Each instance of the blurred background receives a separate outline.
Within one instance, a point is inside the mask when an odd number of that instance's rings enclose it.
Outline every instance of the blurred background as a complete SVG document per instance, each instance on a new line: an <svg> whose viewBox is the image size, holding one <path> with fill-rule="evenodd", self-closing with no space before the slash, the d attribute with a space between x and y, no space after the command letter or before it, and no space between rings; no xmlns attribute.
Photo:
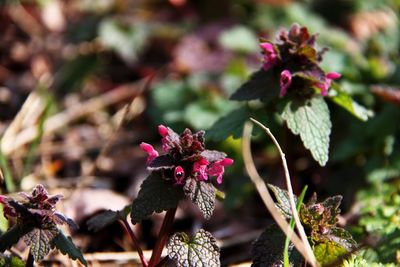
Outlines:
<svg viewBox="0 0 400 267"><path fill-rule="evenodd" d="M146 156L138 146L141 141L161 145L156 126L161 123L179 132L188 127L194 130L206 130L206 147L224 151L235 160L235 165L229 168L221 188L226 194L226 200L218 204L211 221L204 221L196 208L183 202L173 229L190 232L201 226L210 231L220 241L223 267L249 261L251 244L265 227L273 222L243 169L240 139L213 130L213 124L243 104L229 100L229 96L263 63L257 38L275 39L275 32L296 22L318 35L318 46L329 48L322 63L323 70L342 72L341 87L375 115L365 123L333 105L329 105L333 125L328 166L321 168L303 147L298 137L290 135L280 119L273 113L264 115L271 129L285 148L297 193L307 184L309 188L307 195L317 192L320 199L337 194L344 195L341 224L349 229L360 243L368 245L364 257L373 262L394 263L399 262L400 232L400 115L399 0L303 0L223 0L217 1L163 0L50 0L24 1L2 0L0 6L0 122L1 144L0 163L4 178L0 186L1 194L23 190L28 191L38 183L44 184L50 192L63 194L62 211L80 224L80 230L71 234L93 264L135 266L133 256L131 244L118 223L96 234L88 231L85 223L90 217L104 209L120 209L136 196L140 185L147 174L145 167ZM277 151L264 135L256 135L253 146L254 157L259 171L268 182L284 187L283 173ZM154 215L135 229L145 249L152 249L162 216ZM66 258L55 254L48 258L48 263L71 266ZM7 221L0 217L0 230L8 229ZM240 127L230 134L240 138ZM110 256L104 260L98 253Z"/></svg>

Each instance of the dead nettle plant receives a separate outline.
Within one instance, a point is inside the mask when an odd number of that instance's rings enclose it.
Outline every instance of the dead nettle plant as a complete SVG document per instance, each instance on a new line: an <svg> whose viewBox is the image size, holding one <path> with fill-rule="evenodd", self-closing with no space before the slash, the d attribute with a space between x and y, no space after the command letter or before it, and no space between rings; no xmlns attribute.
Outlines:
<svg viewBox="0 0 400 267"><path fill-rule="evenodd" d="M356 249L356 243L349 232L338 226L338 218L342 196L336 196L330 197L321 202L317 202L317 196L315 192L307 203L303 203L304 189L299 199L293 194L289 172L284 154L278 142L268 128L256 120L250 120L262 128L272 140L280 154L285 174L287 191L271 184L266 184L257 171L251 156L250 141L252 130L252 123L246 123L243 134L243 155L246 169L267 208L275 220L276 224L268 227L255 242L252 249L253 266L300 266L302 262L302 257L312 266L324 266L339 263ZM298 233L292 232L295 224ZM276 201L275 204L270 192L271 191Z"/></svg>
<svg viewBox="0 0 400 267"><path fill-rule="evenodd" d="M205 219L209 219L213 213L216 199L220 192L215 185L223 183L223 175L226 167L233 164L233 160L226 157L225 153L213 150L206 150L205 145L204 131L193 133L188 129L179 134L168 127L161 125L157 128L162 139L162 154L155 150L153 146L147 143L140 143L141 149L147 153L147 168L150 172L149 176L145 179L140 188L138 195L131 205L120 211L106 211L94 217L88 221L89 229L96 231L118 220L122 223L127 230L140 257L142 265L151 267L160 266L171 263L180 266L220 266L219 249L213 236L202 228L191 238L185 233L176 233L170 236L171 229L179 202L185 198L190 199L201 211ZM159 213L166 211L162 225L150 259L145 258L138 241L128 222L129 213L132 224L137 224L154 213ZM162 259L162 249L167 246L168 255Z"/></svg>
<svg viewBox="0 0 400 267"><path fill-rule="evenodd" d="M65 235L59 225L67 225L73 229L77 228L76 224L70 219L56 210L56 204L62 197L62 195L49 195L43 186L39 184L33 190L30 194L23 192L19 193L20 199L0 195L0 202L3 206L3 213L5 218L11 222L13 226L0 236L0 252L2 253L9 249L21 239L25 241L26 245L30 247L29 254L26 262L26 266L33 266L33 262L41 262L51 249L58 249L61 253L66 254L73 260L78 260L86 266L87 264L80 250L74 244L71 238Z"/></svg>

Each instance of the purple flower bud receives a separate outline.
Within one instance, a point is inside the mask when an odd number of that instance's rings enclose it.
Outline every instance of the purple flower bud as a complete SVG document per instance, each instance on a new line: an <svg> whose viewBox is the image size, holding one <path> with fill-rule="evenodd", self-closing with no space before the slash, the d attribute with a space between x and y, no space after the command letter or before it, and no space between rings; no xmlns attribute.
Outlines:
<svg viewBox="0 0 400 267"><path fill-rule="evenodd" d="M270 68L276 64L278 60L278 56L273 45L273 44L266 42L262 43L260 43L260 47L262 48L264 56L264 60L263 67L265 71L269 70Z"/></svg>
<svg viewBox="0 0 400 267"><path fill-rule="evenodd" d="M321 90L321 94L322 96L326 96L328 93L328 89L330 88L332 80L339 79L341 76L341 74L336 72L330 72L325 75L325 82L323 83L318 83L314 85L319 88Z"/></svg>
<svg viewBox="0 0 400 267"><path fill-rule="evenodd" d="M184 169L180 166L177 166L174 171L174 176L176 183L176 184L180 185L183 184L183 181L185 177L185 173Z"/></svg>
<svg viewBox="0 0 400 267"><path fill-rule="evenodd" d="M335 80L340 78L341 76L341 74L337 72L330 72L326 74L326 78L331 80Z"/></svg>
<svg viewBox="0 0 400 267"><path fill-rule="evenodd" d="M145 164L149 165L155 158L159 156L158 152L154 149L152 145L148 144L149 143L142 142L140 145L141 149L148 154L147 163Z"/></svg>
<svg viewBox="0 0 400 267"><path fill-rule="evenodd" d="M280 97L282 97L286 94L288 89L291 84L292 80L292 76L290 71L289 70L285 70L281 72L280 79Z"/></svg>
<svg viewBox="0 0 400 267"><path fill-rule="evenodd" d="M168 134L168 129L167 127L163 125L159 125L158 128L159 134L163 137L167 136Z"/></svg>

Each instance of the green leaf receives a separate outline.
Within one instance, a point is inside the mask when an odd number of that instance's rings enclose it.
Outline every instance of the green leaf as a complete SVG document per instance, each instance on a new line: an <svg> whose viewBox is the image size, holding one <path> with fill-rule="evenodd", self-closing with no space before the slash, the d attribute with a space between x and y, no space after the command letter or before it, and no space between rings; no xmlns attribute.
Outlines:
<svg viewBox="0 0 400 267"><path fill-rule="evenodd" d="M275 204L277 207L287 219L292 217L292 212L290 203L289 194L287 190L284 190L274 185L270 184L268 184L268 188L272 191L277 201ZM297 197L295 196L294 195L295 203L297 202Z"/></svg>
<svg viewBox="0 0 400 267"><path fill-rule="evenodd" d="M4 233L8 228L8 221L4 216L3 210L3 206L0 202L0 237L3 231Z"/></svg>
<svg viewBox="0 0 400 267"><path fill-rule="evenodd" d="M0 254L0 267L24 267L25 265L25 263L21 259L16 256L12 255L5 255L1 253Z"/></svg>
<svg viewBox="0 0 400 267"><path fill-rule="evenodd" d="M332 227L331 229L331 233L328 237L330 240L338 244L344 248L349 252L353 250L356 246L356 242L354 240L352 236L349 232L342 228L338 227Z"/></svg>
<svg viewBox="0 0 400 267"><path fill-rule="evenodd" d="M145 180L142 184L137 198L132 202L131 219L133 224L139 223L142 219L146 218L155 212L160 213L169 209L177 207L178 203L184 196L182 188L179 186L174 186L171 181L164 180L159 173L152 173Z"/></svg>
<svg viewBox="0 0 400 267"><path fill-rule="evenodd" d="M4 252L7 248L8 249L15 244L26 234L32 230L32 227L24 227L17 225L16 225L7 230L5 233L0 236L0 252Z"/></svg>
<svg viewBox="0 0 400 267"><path fill-rule="evenodd" d="M334 242L331 242L327 241L329 242L320 243L316 245L313 249L313 251L317 260L322 266L330 264L334 262L340 258L341 257L347 254L347 250L338 244Z"/></svg>
<svg viewBox="0 0 400 267"><path fill-rule="evenodd" d="M30 252L34 258L35 262L40 262L49 252L51 248L51 242L57 235L59 231L56 227L45 229L35 228L28 233L24 236L24 240L27 245L30 246Z"/></svg>
<svg viewBox="0 0 400 267"><path fill-rule="evenodd" d="M231 100L245 101L258 99L262 99L264 103L268 103L275 98L277 98L279 93L279 77L277 80L275 73L272 71L265 71L262 69L252 74L248 81L247 81L231 96Z"/></svg>
<svg viewBox="0 0 400 267"><path fill-rule="evenodd" d="M204 266L211 267L220 267L220 258L219 249L217 245L214 237L208 232L202 229L200 229L191 241L185 233L177 233L172 236L167 246L168 252L169 257L179 266L204 267Z"/></svg>
<svg viewBox="0 0 400 267"><path fill-rule="evenodd" d="M122 210L115 211L109 210L107 210L96 215L91 218L87 221L88 230L96 232L111 224L120 219L126 219L127 216L131 210L131 206L127 206Z"/></svg>
<svg viewBox="0 0 400 267"><path fill-rule="evenodd" d="M74 260L78 260L87 267L87 263L82 253L73 243L71 238L66 236L65 236L60 230L58 234L51 242L51 246L56 248L63 254Z"/></svg>
<svg viewBox="0 0 400 267"><path fill-rule="evenodd" d="M296 135L300 135L302 141L305 147L310 150L314 159L322 166L324 166L328 160L330 135L332 125L331 123L329 110L326 103L322 97L317 96L307 100L303 103L299 103L294 101L289 101L285 107L282 116L286 122L289 129Z"/></svg>
<svg viewBox="0 0 400 267"><path fill-rule="evenodd" d="M251 252L253 262L251 266L254 267L277 266L283 266L283 254L286 236L284 234L277 225L272 225L265 230L259 237L253 245ZM290 257L290 262L295 266L299 266L301 261L301 257L298 252L294 249L294 245L290 243L288 250Z"/></svg>
<svg viewBox="0 0 400 267"><path fill-rule="evenodd" d="M186 183L184 187L184 192L187 197L191 199L193 203L197 205L200 210L205 218L206 219L210 219L214 209L215 205L216 192L215 188L212 183L207 182L203 181L199 181L196 179L191 178L186 180Z"/></svg>
<svg viewBox="0 0 400 267"><path fill-rule="evenodd" d="M244 123L248 120L251 115L249 111L245 106L240 108L232 111L215 122L211 128L207 130L207 137L212 139L216 141L221 141L227 139L231 134L235 138L241 137Z"/></svg>
<svg viewBox="0 0 400 267"><path fill-rule="evenodd" d="M350 95L349 95L341 89L340 89L339 85L335 84L334 85L329 91L329 95L328 96L331 101L338 105L342 107L353 115L357 118L363 121L367 121L369 118L373 116L373 112L372 111L367 109L356 102L352 99Z"/></svg>

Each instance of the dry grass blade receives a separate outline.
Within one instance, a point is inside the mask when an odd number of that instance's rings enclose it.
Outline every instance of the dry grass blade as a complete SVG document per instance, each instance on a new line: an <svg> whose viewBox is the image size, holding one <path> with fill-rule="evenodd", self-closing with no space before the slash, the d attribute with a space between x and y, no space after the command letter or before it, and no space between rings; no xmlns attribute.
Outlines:
<svg viewBox="0 0 400 267"><path fill-rule="evenodd" d="M243 135L243 156L246 169L250 177L261 197L264 203L274 219L278 225L282 230L290 239L296 248L307 261L313 266L318 266L318 264L306 237L305 241L300 239L292 230L287 222L282 215L277 209L271 196L263 180L258 173L253 161L252 158L250 146L250 140L252 129L252 123L248 122L245 125ZM297 216L298 222L300 223L298 216L296 208L294 201L292 190L290 190L289 193L293 199L293 203L292 210L294 217ZM279 144L277 145L279 152L283 154L281 154L285 170L285 174L288 174L286 162L284 155L280 148ZM302 229L305 237L304 229L300 224L300 228ZM260 123L252 119L255 123L259 124ZM293 212L293 206L296 211ZM272 139L276 141L275 137ZM296 220L296 225L298 226Z"/></svg>

